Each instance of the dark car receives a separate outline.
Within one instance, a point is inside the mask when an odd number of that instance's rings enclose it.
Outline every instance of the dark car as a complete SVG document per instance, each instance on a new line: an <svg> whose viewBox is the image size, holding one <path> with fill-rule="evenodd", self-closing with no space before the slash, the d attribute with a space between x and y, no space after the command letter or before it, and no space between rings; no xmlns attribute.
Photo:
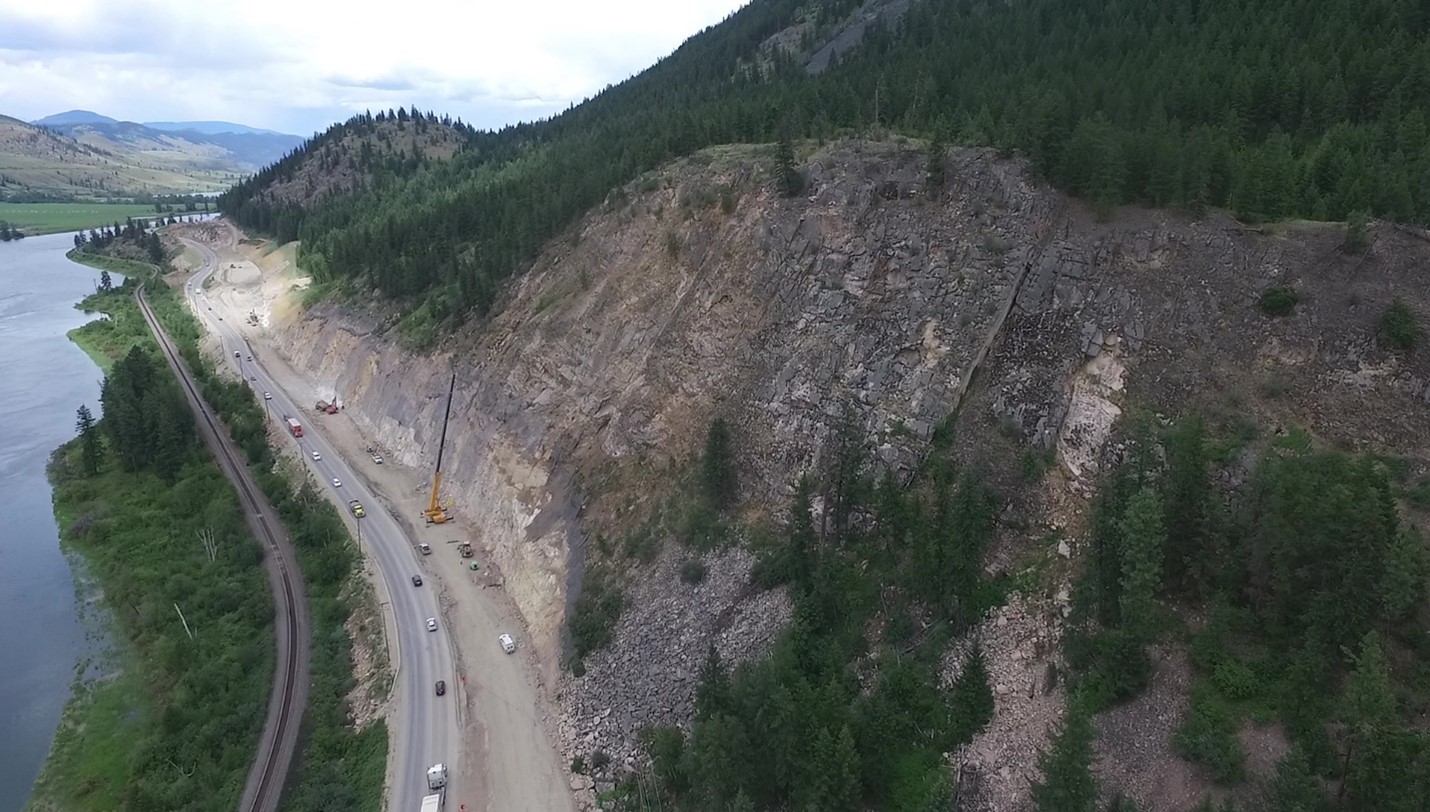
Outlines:
<svg viewBox="0 0 1430 812"><path fill-rule="evenodd" d="M422 586L423 582L421 577L415 574L412 578L412 582L415 587L419 587Z"/></svg>
<svg viewBox="0 0 1430 812"><path fill-rule="evenodd" d="M437 696L441 696L445 694L446 688L445 680L440 680L435 683L435 692Z"/></svg>

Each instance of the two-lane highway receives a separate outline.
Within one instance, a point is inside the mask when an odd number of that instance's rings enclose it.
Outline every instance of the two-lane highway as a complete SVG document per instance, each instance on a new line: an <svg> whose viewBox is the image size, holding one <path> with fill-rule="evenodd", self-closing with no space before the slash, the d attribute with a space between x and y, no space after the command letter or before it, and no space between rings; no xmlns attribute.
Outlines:
<svg viewBox="0 0 1430 812"><path fill-rule="evenodd" d="M386 809L396 812L416 810L427 791L426 768L437 763L460 764L462 685L456 674L452 643L444 625L434 584L413 585L413 576L421 574L418 551L391 514L369 489L355 464L343 458L323 436L321 415L280 388L251 352L239 329L212 310L203 289L204 283L218 268L219 256L206 244L184 240L204 257L204 267L187 282L184 291L195 313L220 340L225 359L257 393L264 401L270 419L285 430L284 417L297 418L304 429L302 438L291 438L320 486L330 494L357 530L362 545L377 565L388 594L396 635L388 639L396 669L396 707L389 719L391 744ZM354 518L347 505L357 499L365 509L365 518ZM447 693L439 698L434 691L437 680L445 681ZM437 632L427 630L428 617L437 619ZM435 549L433 555L452 554L448 549ZM374 464L370 459L357 462L357 466Z"/></svg>

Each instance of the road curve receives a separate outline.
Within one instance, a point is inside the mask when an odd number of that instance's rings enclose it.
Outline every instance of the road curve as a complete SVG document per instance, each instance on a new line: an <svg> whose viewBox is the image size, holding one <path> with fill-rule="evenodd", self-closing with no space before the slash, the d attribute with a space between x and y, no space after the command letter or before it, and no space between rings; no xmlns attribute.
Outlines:
<svg viewBox="0 0 1430 812"><path fill-rule="evenodd" d="M264 564L274 597L277 656L267 715L254 761L239 806L240 812L276 812L295 754L309 687L311 627L302 577L295 552L273 508L257 486L241 454L203 398L172 340L168 337L146 301L142 284L135 294L140 310L180 383L197 418L198 430L224 473L237 490L246 520L256 539L265 545Z"/></svg>
<svg viewBox="0 0 1430 812"><path fill-rule="evenodd" d="M268 419L283 426L284 417L297 417L304 427L302 438L290 438L322 490L338 504L346 520L356 530L360 546L380 575L380 599L384 592L394 627L388 641L395 670L394 701L388 724L391 737L384 808L393 812L415 811L426 792L425 770L434 763L460 764L463 753L461 700L465 692L447 627L440 623L435 634L426 627L426 619L443 617L434 583L417 587L410 579L424 570L413 541L364 480L361 467L369 461L345 459L324 435L322 420L311 408L312 401L284 388L252 351L233 313L224 321L202 289L210 276L220 267L220 257L211 245L180 237L181 242L203 257L203 266L185 283L184 292L201 323L220 343L224 361L263 398ZM458 812L469 789L456 782L448 789L449 812ZM365 519L353 518L346 505L355 498L366 507ZM496 809L492 812L551 812L537 807ZM436 680L446 681L449 691L441 698L433 693ZM438 554L456 554L447 544L434 544Z"/></svg>

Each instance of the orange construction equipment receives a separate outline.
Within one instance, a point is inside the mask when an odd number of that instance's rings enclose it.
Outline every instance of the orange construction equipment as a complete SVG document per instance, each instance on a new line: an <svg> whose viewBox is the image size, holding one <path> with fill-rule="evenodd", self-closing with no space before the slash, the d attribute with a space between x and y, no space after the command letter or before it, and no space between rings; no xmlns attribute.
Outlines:
<svg viewBox="0 0 1430 812"><path fill-rule="evenodd" d="M442 462L453 394L455 386L455 372L453 372L449 389L443 426L439 443L439 449L429 505L423 513L424 518L428 524L443 524L449 520L439 501Z"/></svg>

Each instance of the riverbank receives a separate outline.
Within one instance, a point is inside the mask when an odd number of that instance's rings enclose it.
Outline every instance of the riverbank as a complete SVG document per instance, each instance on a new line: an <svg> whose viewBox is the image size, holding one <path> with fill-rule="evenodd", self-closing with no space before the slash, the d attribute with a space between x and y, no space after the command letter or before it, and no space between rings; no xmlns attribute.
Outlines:
<svg viewBox="0 0 1430 812"><path fill-rule="evenodd" d="M158 216L152 204L83 202L77 203L24 203L0 202L0 221L8 222L11 226L23 229L28 236L95 229L123 222L128 218L150 218ZM203 212L175 212L176 215L187 216Z"/></svg>
<svg viewBox="0 0 1430 812"><path fill-rule="evenodd" d="M376 812L381 806L388 733L380 720L357 729L350 724L356 694L350 629L359 634L379 613L356 571L355 548L335 510L308 488L295 488L285 465L276 466L261 408L246 386L220 380L197 350L199 327L179 297L158 279L152 266L83 253L73 259L150 281L150 302L194 370L208 400L232 428L290 533L308 582L314 633L311 687L300 752L285 795L284 809L327 809L339 797L345 809ZM135 724L142 726L147 718L168 719L173 706L141 714L124 676L100 684L78 685L29 809L99 810L120 808L103 802L99 788L112 784L112 776L137 769L133 760L113 757L131 751ZM70 331L71 339L101 366L110 369L136 347L151 351L154 344L127 287L89 297L79 307L110 317ZM262 616L267 638L261 669L249 658L233 669L248 684L260 688L266 698L272 669L271 602L266 586L257 581L245 589L244 596L261 595L267 607ZM55 469L71 473L77 440L58 451ZM56 516L70 510L74 495L56 479ZM261 580L257 547L245 534L242 546L255 553L244 575ZM124 674L152 667L155 651L136 644L138 665ZM239 789L257 737L246 740L245 762L235 766ZM86 789L66 795L58 776L67 784L82 775ZM239 704L255 712L259 725L267 702L261 699ZM172 607L165 616L172 631L185 634ZM173 529L153 534L184 546ZM188 552L204 550L198 538L187 542ZM191 572L172 574L174 579L194 581ZM78 520L61 518L61 527L71 529ZM118 606L108 584L104 584L109 603ZM111 724L117 713L129 727ZM125 732L117 741L109 734L117 728ZM204 466L218 472L205 454ZM232 803L215 801L215 808L236 805ZM187 749L168 735L175 749ZM232 524L241 530L242 523L235 514ZM129 718L118 712L131 708ZM205 790L203 797L220 797Z"/></svg>
<svg viewBox="0 0 1430 812"><path fill-rule="evenodd" d="M126 288L85 298L82 309L109 313L110 318L72 331L73 338L93 358L124 359L111 367L108 404L121 424L95 426L96 459L85 460L83 439L70 440L54 454L49 470L63 546L80 554L114 614L114 636L121 656L104 665L109 677L77 684L28 808L84 812L136 808L180 809L202 796L219 808L236 806L262 721L273 667L272 603L257 563L262 553L242 522L236 497L198 441L174 381L162 368Z"/></svg>

